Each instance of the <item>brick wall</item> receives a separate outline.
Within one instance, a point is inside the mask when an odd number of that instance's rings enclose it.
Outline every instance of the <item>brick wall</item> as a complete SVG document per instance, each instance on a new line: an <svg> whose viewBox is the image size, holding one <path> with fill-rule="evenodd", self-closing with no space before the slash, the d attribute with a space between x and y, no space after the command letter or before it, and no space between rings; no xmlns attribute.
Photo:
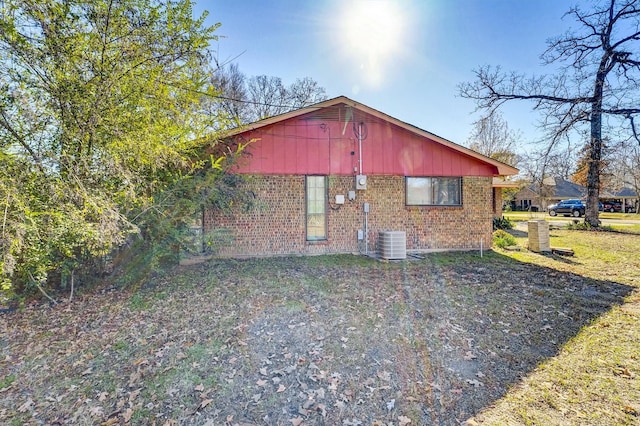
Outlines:
<svg viewBox="0 0 640 426"><path fill-rule="evenodd" d="M503 197L503 192L502 188L496 187L497 188L493 188L493 211L494 217L498 218L502 217Z"/></svg>
<svg viewBox="0 0 640 426"><path fill-rule="evenodd" d="M349 190L354 190L354 176L329 176L328 181L328 240L313 242L306 241L305 220L305 176L293 176L267 175L250 177L248 184L256 195L256 205L248 212L235 211L231 213L222 214L209 211L205 212L205 229L220 228L232 230L233 242L221 248L218 254L222 256L252 256L298 254L353 253L364 252L366 248L365 241L357 241L357 229L365 229L363 203L370 203L368 218L368 251L375 251L379 231L401 230L406 232L408 250L418 251L464 249L478 249L482 240L485 247L491 244L493 208L491 177L464 177L462 191L463 205L458 207L406 206L404 176L368 176L367 189L363 191L356 191L356 200L349 201L347 195ZM335 205L335 194L345 195L345 205Z"/></svg>

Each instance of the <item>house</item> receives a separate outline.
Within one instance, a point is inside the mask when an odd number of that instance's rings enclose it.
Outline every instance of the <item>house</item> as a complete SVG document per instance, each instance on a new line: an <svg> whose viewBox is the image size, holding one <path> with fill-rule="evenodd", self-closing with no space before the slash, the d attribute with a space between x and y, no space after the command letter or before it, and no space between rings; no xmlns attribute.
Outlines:
<svg viewBox="0 0 640 426"><path fill-rule="evenodd" d="M517 210L546 211L548 205L555 204L562 200L573 199L585 199L587 195L587 188L583 186L561 178L555 177L549 177L544 179L542 185L534 184L528 186L517 192L514 198L512 209ZM603 189L600 191L599 198L601 202L614 201L621 203L622 207L625 211L635 210L638 198L637 194L631 188L625 187L618 191Z"/></svg>
<svg viewBox="0 0 640 426"><path fill-rule="evenodd" d="M627 186L625 186L619 190L612 193L613 198L621 203L621 210L625 212L639 212L640 195L634 190Z"/></svg>
<svg viewBox="0 0 640 426"><path fill-rule="evenodd" d="M381 231L404 231L407 251L468 250L491 245L493 218L496 206L501 206L500 188L492 186L493 177L515 175L518 170L345 97L338 97L308 107L256 122L232 133L230 137L242 142L254 141L247 146L245 156L231 172L247 176L245 185L256 195L256 205L246 212L240 209L230 212L205 211L204 230L224 229L232 231L233 242L220 248L218 256L244 256L303 255L335 253L375 253Z"/></svg>
<svg viewBox="0 0 640 426"><path fill-rule="evenodd" d="M522 189L516 193L514 200L515 205L512 207L516 210L546 211L547 206L567 199L580 199L586 197L587 192L585 187L583 186L558 177L548 177L543 180L542 185L538 184L532 184Z"/></svg>

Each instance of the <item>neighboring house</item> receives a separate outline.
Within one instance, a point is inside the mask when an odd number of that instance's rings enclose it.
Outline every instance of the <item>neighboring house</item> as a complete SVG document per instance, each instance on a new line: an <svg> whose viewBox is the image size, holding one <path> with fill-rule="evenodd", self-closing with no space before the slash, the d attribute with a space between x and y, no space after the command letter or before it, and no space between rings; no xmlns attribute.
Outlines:
<svg viewBox="0 0 640 426"><path fill-rule="evenodd" d="M542 207L543 201L539 193L534 186L530 185L529 187L525 187L521 189L515 194L512 207L513 210L522 211L539 211L543 210Z"/></svg>
<svg viewBox="0 0 640 426"><path fill-rule="evenodd" d="M587 188L583 186L561 178L550 177L543 180L542 186L533 184L521 189L515 196L513 208L517 210L546 211L548 206L557 203L562 200L573 199L585 199L587 194ZM601 190L599 198L601 202L610 201L614 201L621 202L623 207L627 210L626 206L636 206L638 197L633 190L624 187L621 191Z"/></svg>
<svg viewBox="0 0 640 426"><path fill-rule="evenodd" d="M621 190L613 192L612 197L613 198L621 202L622 206L622 211L627 212L633 211L638 213L639 209L640 196L631 188L627 187L623 187Z"/></svg>
<svg viewBox="0 0 640 426"><path fill-rule="evenodd" d="M332 253L375 253L380 231L405 231L407 251L466 250L491 246L493 219L495 206L501 206L500 189L492 186L492 177L514 175L518 170L345 97L339 97L251 124L230 136L244 142L253 141L246 149L246 154L232 172L247 175L247 186L256 196L256 205L246 212L239 208L231 212L206 211L204 217L204 231L219 229L232 230L233 242L220 248L218 256L234 256L304 255Z"/></svg>
<svg viewBox="0 0 640 426"><path fill-rule="evenodd" d="M562 200L573 199L582 199L586 197L587 191L585 187L561 178L555 177L548 177L543 180L542 185L534 184L520 190L515 196L515 210L546 211L548 206L557 203Z"/></svg>

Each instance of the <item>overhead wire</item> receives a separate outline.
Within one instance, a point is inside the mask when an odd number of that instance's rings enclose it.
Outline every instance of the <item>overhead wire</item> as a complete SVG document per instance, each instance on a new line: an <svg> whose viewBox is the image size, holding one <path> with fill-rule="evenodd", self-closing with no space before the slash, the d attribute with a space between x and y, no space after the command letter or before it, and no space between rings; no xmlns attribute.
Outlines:
<svg viewBox="0 0 640 426"><path fill-rule="evenodd" d="M178 89L187 91L204 96L217 99L247 104L277 108L281 108L291 110L304 107L309 105L302 105L298 106L294 105L277 104L255 101L240 99L222 95L216 95L198 90L187 88L181 87L172 83L164 81L159 81L159 83Z"/></svg>

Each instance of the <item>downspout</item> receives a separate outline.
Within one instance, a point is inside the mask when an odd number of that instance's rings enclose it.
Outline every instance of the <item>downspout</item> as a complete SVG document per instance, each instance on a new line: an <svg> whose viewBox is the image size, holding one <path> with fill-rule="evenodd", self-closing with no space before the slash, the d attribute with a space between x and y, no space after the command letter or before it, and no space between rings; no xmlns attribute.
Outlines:
<svg viewBox="0 0 640 426"><path fill-rule="evenodd" d="M365 219L365 255L369 256L368 255L368 241L369 243L368 234L368 217L369 209L367 208L364 209ZM368 203L366 203L364 204L368 206Z"/></svg>
<svg viewBox="0 0 640 426"><path fill-rule="evenodd" d="M358 134L359 162L359 174L363 175L362 146L362 121L358 125ZM368 245L369 241L368 232L368 219L369 207L368 203L365 203L363 209L364 207L365 221L364 227L365 233L364 237L365 239L365 255L368 256Z"/></svg>

